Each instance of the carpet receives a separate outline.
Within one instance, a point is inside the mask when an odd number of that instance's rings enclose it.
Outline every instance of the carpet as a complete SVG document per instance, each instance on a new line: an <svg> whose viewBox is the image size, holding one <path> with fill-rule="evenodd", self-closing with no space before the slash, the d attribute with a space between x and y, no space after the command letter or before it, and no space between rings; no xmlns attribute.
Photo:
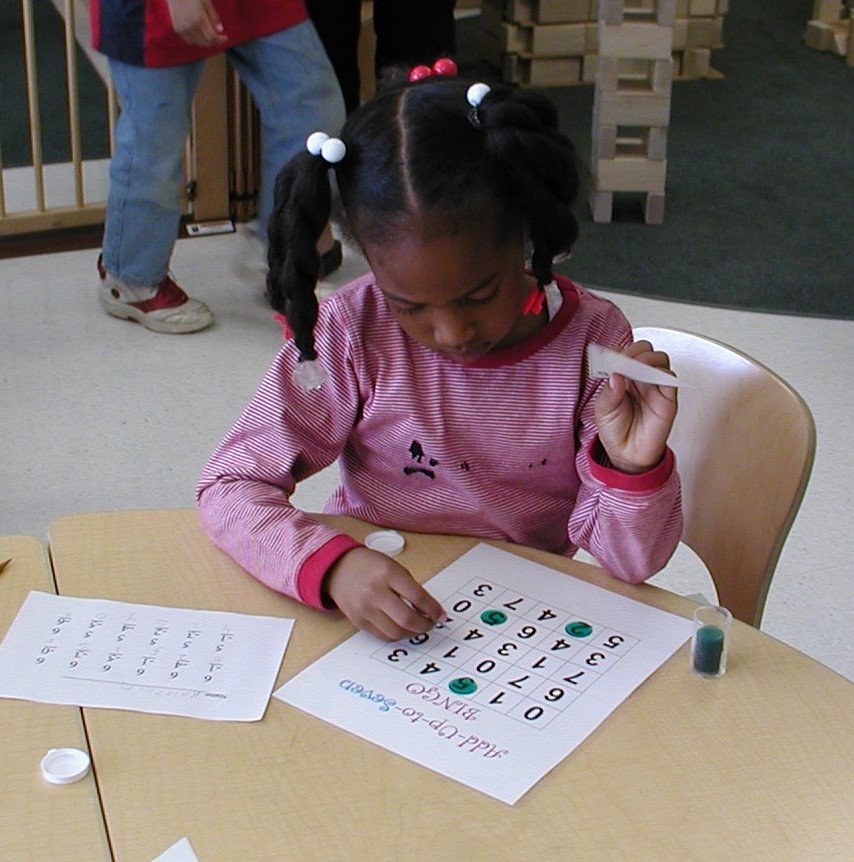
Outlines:
<svg viewBox="0 0 854 862"><path fill-rule="evenodd" d="M557 268L582 282L604 286L609 290L680 301L764 311L854 319L854 71L841 57L807 48L802 38L811 5L803 0L732 0L724 25L724 47L713 52L713 65L724 78L674 83L669 137L665 221L663 225L644 225L639 201L627 199L615 205L615 220L608 224L593 224L586 201L577 208L582 231L571 260ZM589 161L593 87L578 86L543 90L558 104L563 129L571 136L584 160ZM473 34L461 32L462 48Z"/></svg>
<svg viewBox="0 0 854 862"><path fill-rule="evenodd" d="M609 224L593 224L588 208L583 209L581 240L565 271L584 282L607 285L610 289L690 302L765 311L854 318L854 72L840 57L806 48L802 39L810 4L793 0L733 0L725 20L724 48L714 53L714 64L724 78L675 83L669 137L665 224L645 226L636 207ZM559 93L562 117L585 157L589 156L592 87Z"/></svg>

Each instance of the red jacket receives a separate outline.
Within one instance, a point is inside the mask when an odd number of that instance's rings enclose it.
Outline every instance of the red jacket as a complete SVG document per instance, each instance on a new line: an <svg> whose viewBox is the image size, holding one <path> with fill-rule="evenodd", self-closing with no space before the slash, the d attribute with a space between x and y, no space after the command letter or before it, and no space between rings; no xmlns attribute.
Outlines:
<svg viewBox="0 0 854 862"><path fill-rule="evenodd" d="M228 43L211 47L200 47L188 44L174 32L166 0L91 0L90 7L93 48L107 56L132 65L154 67L174 66L209 57L226 49L295 25L306 19L307 15L303 0L213 0L224 27Z"/></svg>

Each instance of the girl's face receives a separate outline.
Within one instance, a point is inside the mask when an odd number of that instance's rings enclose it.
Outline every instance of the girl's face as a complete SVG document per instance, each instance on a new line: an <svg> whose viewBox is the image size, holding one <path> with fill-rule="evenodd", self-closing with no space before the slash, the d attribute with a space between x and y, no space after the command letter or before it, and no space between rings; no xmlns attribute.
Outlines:
<svg viewBox="0 0 854 862"><path fill-rule="evenodd" d="M365 246L364 251L389 307L404 331L419 343L462 364L469 364L495 349L508 347L526 338L544 324L547 313L537 316L523 315L520 309L535 281L525 273L524 238L496 245L493 226L481 224L453 233L426 229L419 221L398 234L393 242Z"/></svg>

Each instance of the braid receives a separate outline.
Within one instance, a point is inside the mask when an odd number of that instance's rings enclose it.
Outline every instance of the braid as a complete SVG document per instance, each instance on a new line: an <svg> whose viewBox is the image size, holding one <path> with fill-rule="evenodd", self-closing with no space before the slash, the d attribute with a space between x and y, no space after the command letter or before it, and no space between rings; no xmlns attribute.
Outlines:
<svg viewBox="0 0 854 862"><path fill-rule="evenodd" d="M487 151L492 160L506 201L521 207L533 249L531 262L534 275L541 287L553 280L552 265L555 257L570 250L579 233L578 223L572 211L579 189L579 168L575 151L569 139L558 131L558 117L554 105L542 95L528 90L500 87L492 90L484 99L479 110L479 119L485 134Z"/></svg>
<svg viewBox="0 0 854 862"><path fill-rule="evenodd" d="M278 175L275 188L274 205L269 224L267 293L272 306L285 315L292 330L301 361L316 359L313 331L317 318L318 303L315 291L320 267L317 242L330 217L331 207L331 192L326 161L304 151L293 157Z"/></svg>

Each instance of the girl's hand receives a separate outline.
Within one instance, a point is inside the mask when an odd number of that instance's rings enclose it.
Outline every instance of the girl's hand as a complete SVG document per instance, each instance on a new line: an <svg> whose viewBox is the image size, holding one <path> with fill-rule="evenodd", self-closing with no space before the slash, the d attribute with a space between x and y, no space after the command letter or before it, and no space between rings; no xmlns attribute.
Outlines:
<svg viewBox="0 0 854 862"><path fill-rule="evenodd" d="M641 473L654 467L663 458L666 442L677 410L677 391L675 387L660 386L632 381L618 374L612 374L596 401L595 410L600 441L614 468L627 473ZM669 358L665 353L654 351L649 341L639 341L628 346L622 351L625 355L656 368L669 370Z"/></svg>
<svg viewBox="0 0 854 862"><path fill-rule="evenodd" d="M344 554L328 572L324 581L325 593L354 625L384 640L392 641L429 631L435 624L445 619L446 615L441 606L423 587L414 580L408 571L386 555L367 548L356 548Z"/></svg>
<svg viewBox="0 0 854 862"><path fill-rule="evenodd" d="M211 0L166 0L174 31L181 39L190 44L205 47L226 43L227 39L221 20Z"/></svg>

